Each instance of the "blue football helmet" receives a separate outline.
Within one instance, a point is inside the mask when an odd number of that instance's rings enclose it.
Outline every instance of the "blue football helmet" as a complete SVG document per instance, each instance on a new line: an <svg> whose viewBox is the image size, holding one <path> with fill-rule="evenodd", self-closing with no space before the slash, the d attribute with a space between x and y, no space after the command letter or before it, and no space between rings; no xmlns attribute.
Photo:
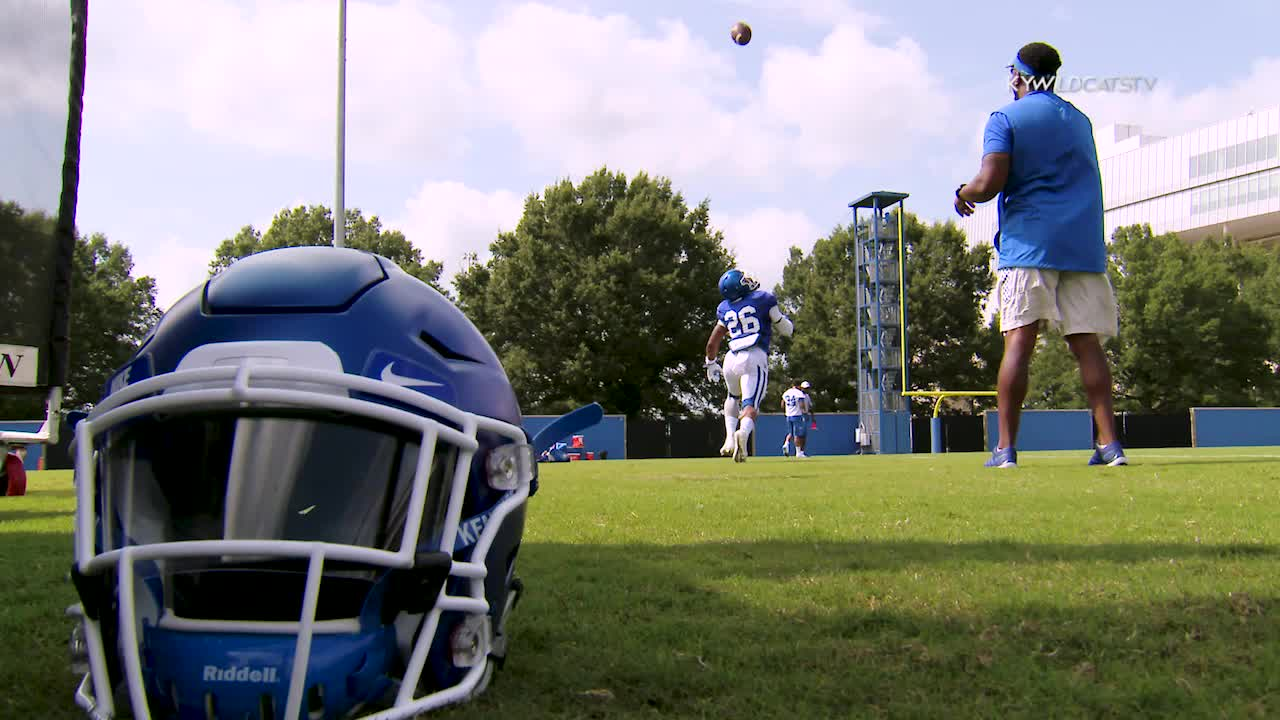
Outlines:
<svg viewBox="0 0 1280 720"><path fill-rule="evenodd" d="M100 403L75 426L76 490L75 562L71 574L81 601L68 612L80 619L72 640L86 671L76 701L96 718L113 718L124 705L137 718L403 718L478 695L506 656L506 622L522 588L513 571L537 467L515 396L497 356L469 320L443 296L381 256L333 246L271 250L240 260L182 298L168 311L128 363L110 379Z"/></svg>
<svg viewBox="0 0 1280 720"><path fill-rule="evenodd" d="M719 281L719 289L723 298L730 302L734 302L759 289L759 282L738 269L731 269L723 274Z"/></svg>

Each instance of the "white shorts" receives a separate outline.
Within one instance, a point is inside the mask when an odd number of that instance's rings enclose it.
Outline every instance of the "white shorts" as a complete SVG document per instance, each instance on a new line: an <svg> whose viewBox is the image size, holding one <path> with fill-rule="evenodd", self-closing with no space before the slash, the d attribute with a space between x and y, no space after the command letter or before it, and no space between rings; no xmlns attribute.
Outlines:
<svg viewBox="0 0 1280 720"><path fill-rule="evenodd" d="M761 407L768 380L768 359L766 353L757 345L746 350L727 353L723 369L725 382L728 388L729 395L739 399L743 407L754 406Z"/></svg>
<svg viewBox="0 0 1280 720"><path fill-rule="evenodd" d="M1034 268L1007 268L999 271L996 289L1001 331L1006 332L1041 320L1060 327L1063 335L1096 334L1102 337L1115 337L1118 333L1118 311L1113 289L1106 273L1071 272Z"/></svg>

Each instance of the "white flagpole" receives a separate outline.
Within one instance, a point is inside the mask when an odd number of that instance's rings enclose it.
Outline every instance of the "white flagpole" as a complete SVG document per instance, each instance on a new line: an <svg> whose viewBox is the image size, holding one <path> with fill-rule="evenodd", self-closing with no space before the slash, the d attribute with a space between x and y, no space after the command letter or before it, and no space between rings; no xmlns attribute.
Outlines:
<svg viewBox="0 0 1280 720"><path fill-rule="evenodd" d="M338 84L337 101L337 128L334 224L334 247L345 247L345 214L344 191L345 159L345 125L346 27L346 0L339 0Z"/></svg>

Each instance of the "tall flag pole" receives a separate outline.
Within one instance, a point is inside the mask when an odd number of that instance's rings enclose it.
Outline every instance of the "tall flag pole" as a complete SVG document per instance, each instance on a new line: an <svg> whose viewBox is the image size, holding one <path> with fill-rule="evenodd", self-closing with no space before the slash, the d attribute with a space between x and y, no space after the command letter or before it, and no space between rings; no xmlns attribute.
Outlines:
<svg viewBox="0 0 1280 720"><path fill-rule="evenodd" d="M346 0L339 0L338 82L337 103L337 136L334 223L334 246L345 247L345 215L344 192L345 158L345 107L346 63Z"/></svg>

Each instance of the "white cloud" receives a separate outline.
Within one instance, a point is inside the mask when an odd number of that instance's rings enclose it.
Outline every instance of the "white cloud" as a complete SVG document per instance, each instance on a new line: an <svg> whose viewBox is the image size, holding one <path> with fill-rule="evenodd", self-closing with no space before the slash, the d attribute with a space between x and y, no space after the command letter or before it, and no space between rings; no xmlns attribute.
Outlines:
<svg viewBox="0 0 1280 720"><path fill-rule="evenodd" d="M1280 57L1263 57L1255 60L1248 72L1226 80L1221 84L1188 91L1156 78L1155 90L1148 92L1085 92L1063 93L1064 97L1089 115L1096 129L1115 123L1141 125L1146 134L1171 135L1206 126L1245 114L1250 111L1276 105L1275 78L1280 75Z"/></svg>
<svg viewBox="0 0 1280 720"><path fill-rule="evenodd" d="M731 0L730 4L750 9L751 11L782 18L793 19L818 27L828 27L842 23L855 22L864 27L879 26L884 24L884 20L855 9L847 0ZM745 20L755 28L749 16Z"/></svg>
<svg viewBox="0 0 1280 720"><path fill-rule="evenodd" d="M524 196L505 190L482 192L457 182L427 182L406 203L401 216L386 225L400 230L427 258L441 261L445 264L444 281L461 269L464 255L474 252L482 262L489 256L488 248L500 232L513 230L523 214Z"/></svg>
<svg viewBox="0 0 1280 720"><path fill-rule="evenodd" d="M806 254L811 251L815 241L825 234L805 213L773 207L752 209L741 216L712 211L712 225L724 232L726 246L735 254L738 266L761 281L762 287L770 289L781 280L791 247L800 247Z"/></svg>
<svg viewBox="0 0 1280 720"><path fill-rule="evenodd" d="M70 52L69 11L66 3L53 4L26 1L6 4L0 10L0 118L11 112L29 110L66 115L68 78Z"/></svg>
<svg viewBox="0 0 1280 720"><path fill-rule="evenodd" d="M930 74L924 50L914 41L903 37L890 46L873 44L861 26L843 23L825 37L816 52L791 47L769 52L762 76L762 104L768 115L790 131L793 158L800 167L829 174L850 164L873 165L889 159L900 159L903 145L925 136L940 135L950 130L950 102L938 78Z"/></svg>
<svg viewBox="0 0 1280 720"><path fill-rule="evenodd" d="M476 43L477 77L493 115L513 128L530 154L564 172L582 174L602 164L628 169L643 167L657 173L681 176L698 174L779 186L781 173L797 170L827 174L854 164L873 164L892 157L893 147L882 138L892 132L896 144L947 130L948 103L939 81L931 74L922 48L907 38L885 47L872 42L857 21L844 21L828 34L817 51L776 45L766 50L759 86L739 75L734 64L737 46L714 49L681 22L661 22L655 31L623 15L599 16L528 3L512 8L481 33Z"/></svg>
<svg viewBox="0 0 1280 720"><path fill-rule="evenodd" d="M755 132L740 111L746 89L727 57L693 36L682 22L665 22L656 34L647 33L642 25L623 15L598 16L525 3L510 10L480 34L476 42L476 63L479 83L492 102L492 111L515 130L529 153L567 173L584 174L604 163L627 169L646 167L663 174L685 174L717 164L729 169L736 161L756 164L742 170L755 175L761 172L760 153L738 153L735 147L765 148L750 136Z"/></svg>
<svg viewBox="0 0 1280 720"><path fill-rule="evenodd" d="M891 157L885 133L906 144L945 129L949 103L920 46L905 37L882 46L865 33L881 21L853 10L845 0L747 0L750 5L832 28L816 50L774 43L742 49L723 39L715 46L676 19L650 24L627 15L574 11L528 2L506 7L474 35L464 35L448 8L413 0L391 3L353 2L348 10L347 149L349 162L420 163L436 167L467 155L474 132L495 126L515 133L526 155L557 173L584 174L604 164L631 172L641 169L675 177L704 176L781 189L785 173L829 173L855 165L872 166ZM312 158L333 153L336 95L336 10L307 0L261 0L247 7L228 0L193 0L179 4L121 0L95 21L86 122L143 139L157 121L172 120L213 140L273 154ZM737 69L762 62L758 83Z"/></svg>
<svg viewBox="0 0 1280 720"><path fill-rule="evenodd" d="M167 114L214 140L246 146L266 152L311 156L332 153L335 141L338 33L336 6L299 0L264 0L248 8L226 0L162 3L122 0L94 19L86 116L120 130L142 131L157 112ZM347 11L347 154L352 161L402 159L408 154L430 157L458 152L456 133L464 126L468 89L455 70L465 61L465 44L451 28L448 14L432 5L403 1L392 5L352 2Z"/></svg>
<svg viewBox="0 0 1280 720"><path fill-rule="evenodd" d="M167 310L186 293L207 279L209 264L213 257L212 248L188 246L180 237L167 237L163 242L130 244L130 253L134 261L133 277L151 276L156 281L156 302L161 309Z"/></svg>

